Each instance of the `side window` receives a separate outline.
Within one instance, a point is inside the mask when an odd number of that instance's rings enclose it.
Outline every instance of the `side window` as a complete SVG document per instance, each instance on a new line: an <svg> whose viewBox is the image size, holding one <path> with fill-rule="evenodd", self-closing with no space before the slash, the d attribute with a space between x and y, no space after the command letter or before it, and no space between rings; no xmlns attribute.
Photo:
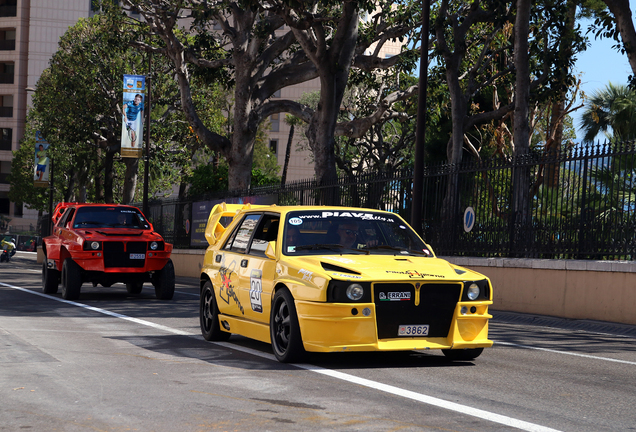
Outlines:
<svg viewBox="0 0 636 432"><path fill-rule="evenodd" d="M270 240L271 241L276 241L278 232L280 216L278 215L271 215L265 214L256 231L253 238L249 253L264 256L265 251Z"/></svg>
<svg viewBox="0 0 636 432"><path fill-rule="evenodd" d="M75 212L75 208L70 207L72 208L68 208L64 215L63 215L59 221L58 226L65 227L67 223L69 223L72 219Z"/></svg>
<svg viewBox="0 0 636 432"><path fill-rule="evenodd" d="M260 214L251 214L246 216L236 231L232 235L224 249L239 253L245 253L253 233L262 215Z"/></svg>

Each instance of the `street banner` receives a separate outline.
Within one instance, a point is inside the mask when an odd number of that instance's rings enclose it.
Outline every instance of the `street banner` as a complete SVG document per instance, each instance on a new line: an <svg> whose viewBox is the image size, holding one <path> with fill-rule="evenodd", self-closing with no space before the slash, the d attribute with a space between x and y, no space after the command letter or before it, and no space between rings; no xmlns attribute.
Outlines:
<svg viewBox="0 0 636 432"><path fill-rule="evenodd" d="M43 137L40 131L36 131L35 142L35 153L34 151L35 159L34 186L37 187L48 187L50 179L50 157L48 154L49 144Z"/></svg>
<svg viewBox="0 0 636 432"><path fill-rule="evenodd" d="M143 133L145 98L146 89L145 82L145 76L135 75L123 75L123 82L122 128L121 139L121 151L120 153L122 157L139 158L142 156L143 144Z"/></svg>

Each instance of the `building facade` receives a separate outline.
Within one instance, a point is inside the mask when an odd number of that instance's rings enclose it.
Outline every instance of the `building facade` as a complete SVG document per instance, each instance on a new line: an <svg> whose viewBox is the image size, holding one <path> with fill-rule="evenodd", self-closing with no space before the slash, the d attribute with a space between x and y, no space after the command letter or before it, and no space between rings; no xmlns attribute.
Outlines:
<svg viewBox="0 0 636 432"><path fill-rule="evenodd" d="M91 0L0 0L0 214L14 230L37 225L38 213L18 203L10 202L8 176L11 170L12 152L17 150L24 133L26 116L32 93L42 72L47 68L51 57L57 51L59 38L81 18L90 16L94 12L91 8ZM314 176L313 161L301 128L296 128L291 147L287 181L306 179ZM270 117L269 147L275 153L282 175L290 127L285 121L285 112ZM319 91L319 80L315 79L306 83L282 89L275 97L298 101L305 93ZM379 55L388 56L399 53L401 44L391 44Z"/></svg>

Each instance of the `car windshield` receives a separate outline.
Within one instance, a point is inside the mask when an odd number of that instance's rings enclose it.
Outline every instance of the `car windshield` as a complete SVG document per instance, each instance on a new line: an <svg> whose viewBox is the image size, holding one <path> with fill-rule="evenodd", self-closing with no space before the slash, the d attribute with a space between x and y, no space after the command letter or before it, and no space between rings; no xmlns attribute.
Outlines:
<svg viewBox="0 0 636 432"><path fill-rule="evenodd" d="M283 253L291 256L308 255L355 254L411 255L428 256L433 255L427 246L407 224L400 218L391 214L375 212L371 210L350 211L336 210L313 210L289 212L284 226Z"/></svg>
<svg viewBox="0 0 636 432"><path fill-rule="evenodd" d="M136 208L128 207L115 207L102 206L98 207L82 207L78 208L73 222L73 228L124 228L149 229L150 226L141 213Z"/></svg>

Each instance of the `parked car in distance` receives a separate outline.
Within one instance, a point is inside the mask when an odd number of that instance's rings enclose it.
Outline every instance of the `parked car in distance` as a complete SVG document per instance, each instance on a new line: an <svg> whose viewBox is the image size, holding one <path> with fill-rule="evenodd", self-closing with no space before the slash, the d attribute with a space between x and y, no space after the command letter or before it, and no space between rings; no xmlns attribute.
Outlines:
<svg viewBox="0 0 636 432"><path fill-rule="evenodd" d="M200 281L200 326L204 339L212 341L226 340L234 333L271 344L276 358L283 363L299 361L309 352L395 351L439 349L451 360L473 360L494 343L488 339L489 307L492 303L492 286L486 276L437 258L432 250L399 215L383 211L357 208L326 207L234 205L222 203L215 206L210 213L205 233L209 246L205 254Z"/></svg>
<svg viewBox="0 0 636 432"><path fill-rule="evenodd" d="M154 230L152 225L136 207L115 204L60 203L56 207L52 217L54 225L50 236L42 238L44 257L42 269L42 280L43 292L49 294L57 294L60 281L62 286L62 298L71 300L79 298L82 284L86 282L107 287L118 282L125 283L129 294L134 295L141 293L144 282L151 282L155 289L156 298L164 300L172 299L175 287L175 272L171 259L172 245L168 243Z"/></svg>

